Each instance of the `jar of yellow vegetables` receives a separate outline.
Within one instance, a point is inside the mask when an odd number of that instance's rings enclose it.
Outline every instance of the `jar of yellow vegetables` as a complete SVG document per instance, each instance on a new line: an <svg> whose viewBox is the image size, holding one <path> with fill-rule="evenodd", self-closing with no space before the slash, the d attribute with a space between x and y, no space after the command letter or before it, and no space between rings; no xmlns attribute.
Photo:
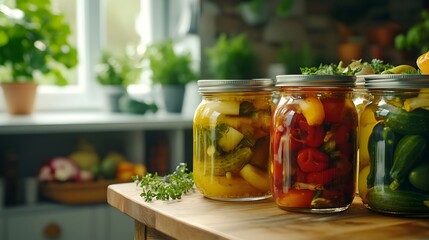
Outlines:
<svg viewBox="0 0 429 240"><path fill-rule="evenodd" d="M272 79L254 79L250 80L198 80L199 91L202 96L202 101L196 110L193 122L193 174L196 187L204 196L212 199L228 201L244 201L264 199L270 197L270 184L268 172L269 147L270 143L270 122L272 105L272 95L274 84Z"/></svg>

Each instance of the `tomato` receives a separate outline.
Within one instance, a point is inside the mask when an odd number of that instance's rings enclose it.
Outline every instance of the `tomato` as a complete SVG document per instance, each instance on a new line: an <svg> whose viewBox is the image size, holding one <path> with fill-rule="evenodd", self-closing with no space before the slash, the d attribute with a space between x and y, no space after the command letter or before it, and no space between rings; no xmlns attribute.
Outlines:
<svg viewBox="0 0 429 240"><path fill-rule="evenodd" d="M298 165L303 172L316 172L321 171L327 168L329 163L329 156L327 155L323 152L315 148L308 148L301 150L298 152L297 161Z"/></svg>
<svg viewBox="0 0 429 240"><path fill-rule="evenodd" d="M342 121L345 114L345 110L346 102L344 98L325 98L321 100L322 102L325 114L325 122L328 123L338 123Z"/></svg>
<svg viewBox="0 0 429 240"><path fill-rule="evenodd" d="M304 144L311 147L318 147L323 144L323 142L325 134L323 127L320 125L313 126L309 126L305 118L302 114L295 114L291 122L291 125L289 126L291 129L290 131L292 136L295 140Z"/></svg>
<svg viewBox="0 0 429 240"><path fill-rule="evenodd" d="M277 198L276 200L277 204L283 207L300 208L310 208L311 206L311 202L314 196L315 192L310 190L304 189L289 189L287 193L285 193Z"/></svg>

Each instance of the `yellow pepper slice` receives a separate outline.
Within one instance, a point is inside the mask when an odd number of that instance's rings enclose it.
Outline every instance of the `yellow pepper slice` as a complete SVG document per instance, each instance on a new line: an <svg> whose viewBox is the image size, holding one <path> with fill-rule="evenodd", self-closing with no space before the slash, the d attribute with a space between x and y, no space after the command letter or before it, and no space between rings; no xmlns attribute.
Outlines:
<svg viewBox="0 0 429 240"><path fill-rule="evenodd" d="M410 112L418 108L428 108L429 106L429 98L422 97L418 96L420 97L409 98L404 101L404 105L403 109L407 111L408 112Z"/></svg>
<svg viewBox="0 0 429 240"><path fill-rule="evenodd" d="M360 169L368 165L370 160L368 148L368 144L370 136L374 127L378 122L375 117L375 115L371 108L366 108L362 113L360 118L359 129L358 145L359 147L359 165Z"/></svg>
<svg viewBox="0 0 429 240"><path fill-rule="evenodd" d="M370 169L370 165L368 165L359 171L358 180L358 191L359 195L361 198L363 203L367 203L367 201L366 197L368 189L367 186L367 177L369 174Z"/></svg>
<svg viewBox="0 0 429 240"><path fill-rule="evenodd" d="M322 102L317 98L315 97L308 97L299 101L299 105L302 113L306 119L309 126L313 126L322 124L325 118L325 114Z"/></svg>
<svg viewBox="0 0 429 240"><path fill-rule="evenodd" d="M429 51L423 54L418 57L416 62L419 69L420 69L421 73L425 74L429 74Z"/></svg>
<svg viewBox="0 0 429 240"><path fill-rule="evenodd" d="M404 105L403 107L406 111L410 112L418 108L423 108L428 109L429 107L429 89L427 88L422 88L418 96L413 98L409 98L404 101ZM429 51L418 57L416 63L422 74L429 74Z"/></svg>

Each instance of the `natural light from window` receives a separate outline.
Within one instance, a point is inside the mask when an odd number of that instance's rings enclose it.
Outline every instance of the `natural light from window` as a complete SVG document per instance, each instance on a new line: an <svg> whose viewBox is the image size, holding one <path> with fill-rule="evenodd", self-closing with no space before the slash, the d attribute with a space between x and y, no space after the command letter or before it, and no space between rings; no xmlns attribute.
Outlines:
<svg viewBox="0 0 429 240"><path fill-rule="evenodd" d="M188 19L182 16L189 8L189 4L198 0L68 0L51 0L53 6L65 15L65 20L71 28L70 42L77 47L79 65L68 73L68 85L61 87L53 85L40 85L38 89L37 98L35 107L36 111L68 111L103 110L106 103L96 78L95 67L100 63L102 52L107 51L115 55L124 55L127 51L142 53L147 45L153 41L179 36L181 43L177 47L191 50L192 54L196 59L196 64L199 64L199 39L194 37L183 37L183 31L187 31L186 24L190 24ZM143 97L153 95L148 74L144 73L137 84L131 85L128 89L132 95ZM0 101L0 113L5 111L4 101ZM14 0L0 0L0 3L13 4ZM0 97L3 97L0 90Z"/></svg>

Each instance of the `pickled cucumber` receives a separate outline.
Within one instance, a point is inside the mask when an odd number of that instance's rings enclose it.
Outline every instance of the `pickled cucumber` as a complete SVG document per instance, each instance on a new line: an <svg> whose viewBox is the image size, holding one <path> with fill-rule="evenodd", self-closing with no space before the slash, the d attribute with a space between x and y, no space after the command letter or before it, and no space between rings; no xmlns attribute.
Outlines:
<svg viewBox="0 0 429 240"><path fill-rule="evenodd" d="M246 164L240 171L240 176L253 186L262 191L269 191L270 185L269 177L267 172L261 170L256 167L251 165L252 164Z"/></svg>
<svg viewBox="0 0 429 240"><path fill-rule="evenodd" d="M262 191L254 187L249 183L240 177L236 177L214 176L200 175L198 171L194 176L195 183L198 188L204 195L209 197L226 198L237 198L253 196L253 197L266 195L268 193L266 191Z"/></svg>
<svg viewBox="0 0 429 240"><path fill-rule="evenodd" d="M243 147L245 148L240 148L236 150L225 155L221 155L216 152L211 158L207 158L205 162L204 161L205 167L205 174L208 175L225 176L226 172L234 173L238 173L244 165L248 163L252 155L252 151L250 147Z"/></svg>
<svg viewBox="0 0 429 240"><path fill-rule="evenodd" d="M224 150L222 151L228 152L233 151L243 138L245 136L240 132L233 128L228 126L226 126L226 130L222 131L222 135L218 140L218 145Z"/></svg>

